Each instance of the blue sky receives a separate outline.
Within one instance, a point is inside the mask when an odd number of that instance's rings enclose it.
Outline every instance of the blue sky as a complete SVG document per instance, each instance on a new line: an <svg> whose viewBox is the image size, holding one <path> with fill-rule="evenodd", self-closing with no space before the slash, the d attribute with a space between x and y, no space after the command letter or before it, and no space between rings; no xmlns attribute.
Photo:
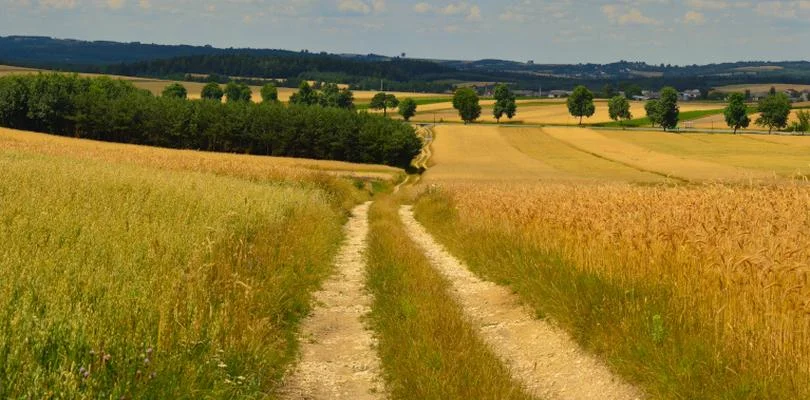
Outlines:
<svg viewBox="0 0 810 400"><path fill-rule="evenodd" d="M544 63L612 62L620 59L656 63L686 64L744 60L798 60L810 58L810 0L767 1L717 0L556 0L548 1L518 0L420 1L368 0L0 0L3 10L0 20L0 35L41 35L68 38L166 43L210 44L220 47L248 47L395 55L404 52L410 57L465 59L497 58Z"/></svg>

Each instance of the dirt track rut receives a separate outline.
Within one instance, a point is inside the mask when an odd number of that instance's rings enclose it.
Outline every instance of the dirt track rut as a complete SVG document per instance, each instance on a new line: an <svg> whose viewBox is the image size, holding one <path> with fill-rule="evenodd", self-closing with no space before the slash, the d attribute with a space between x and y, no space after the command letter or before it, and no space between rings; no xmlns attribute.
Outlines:
<svg viewBox="0 0 810 400"><path fill-rule="evenodd" d="M621 381L596 359L582 352L576 343L565 333L547 322L534 318L531 311L519 303L519 299L506 288L479 279L435 241L432 236L415 220L411 206L403 206L399 212L409 236L424 252L435 268L450 282L454 295L467 316L496 355L509 366L514 376L532 393L546 399L585 400L642 399L642 395L637 389Z"/></svg>
<svg viewBox="0 0 810 400"><path fill-rule="evenodd" d="M376 342L370 331L366 330L361 320L370 310L371 299L364 288L365 278L365 263L364 256L369 228L368 219L369 202L355 208L345 228L346 238L337 257L335 274L325 282L322 289L314 294L316 305L313 312L302 324L301 347L301 360L290 373L281 392L281 397L287 399L348 399L367 400L384 398L383 382L380 376L380 363L375 350Z"/></svg>

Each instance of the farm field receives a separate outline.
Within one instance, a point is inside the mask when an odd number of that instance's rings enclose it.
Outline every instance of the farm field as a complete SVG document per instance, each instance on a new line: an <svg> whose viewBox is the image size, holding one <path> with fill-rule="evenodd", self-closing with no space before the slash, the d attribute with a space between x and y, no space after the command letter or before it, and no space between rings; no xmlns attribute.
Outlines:
<svg viewBox="0 0 810 400"><path fill-rule="evenodd" d="M751 170L757 170L787 178L805 177L810 171L810 137L799 136L783 137L773 137L766 135L737 135L719 134L711 135L686 133L674 135L661 132L654 132L616 131L603 134L608 137L643 147L648 150L672 155L686 159L693 159Z"/></svg>
<svg viewBox="0 0 810 400"><path fill-rule="evenodd" d="M478 276L511 288L541 316L561 324L582 346L606 359L612 370L642 387L650 398L774 398L791 399L807 397L810 360L804 356L810 348L810 326L807 277L808 213L810 186L794 178L810 167L809 138L754 135L684 134L635 131L599 131L581 128L534 128L528 127L437 126L432 150L435 155L416 196L416 217L434 236ZM532 181L523 164L531 165L538 178ZM527 156L545 168L522 161Z"/></svg>
<svg viewBox="0 0 810 400"><path fill-rule="evenodd" d="M445 125L435 128L433 167L424 175L428 181L443 181L464 179L490 181L552 181L581 180L595 182L671 183L676 182L772 182L780 176L790 178L810 165L810 155L806 151L810 141L800 137L789 138L790 145L760 143L773 153L756 152L759 136L733 137L729 135L695 134L681 135L652 131L611 131L582 128L550 127L543 128Z"/></svg>
<svg viewBox="0 0 810 400"><path fill-rule="evenodd" d="M799 91L810 90L810 85L774 83L772 84L749 84L731 85L714 88L716 90L725 93L731 93L735 92L742 93L749 89L752 93L765 93L769 91L772 86L778 91L783 91L789 89L793 89Z"/></svg>
<svg viewBox="0 0 810 400"><path fill-rule="evenodd" d="M518 108L516 116L511 120L502 117L501 122L508 122L532 124L577 125L580 120L571 116L564 101L557 99L541 100L532 100L518 101ZM421 107L417 109L417 114L412 120L419 122L433 122L434 118L439 122L462 122L457 112L449 102L446 108L441 109L439 105L434 105L433 109L427 110ZM591 124L611 122L608 112L607 101L595 101L596 111L592 118L583 118L583 124ZM711 110L723 108L716 103L703 103L693 102L680 104L682 112L687 111ZM492 101L481 101L482 111L479 121L490 123L497 122L492 115ZM643 102L631 102L631 112L635 119L646 115Z"/></svg>
<svg viewBox="0 0 810 400"><path fill-rule="evenodd" d="M0 140L0 249L0 344L3 360L0 370L0 397L46 398L56 393L66 397L182 398L196 392L219 398L274 392L296 354L295 330L309 308L310 294L330 272L348 208L370 196L371 182L348 173L351 164L208 154L78 140L2 129ZM396 176L395 169L362 165L363 170ZM333 177L326 169L352 178Z"/></svg>
<svg viewBox="0 0 810 400"><path fill-rule="evenodd" d="M723 113L686 122L683 126L690 128L709 130L715 129L722 130L728 130L729 128L726 123ZM755 120L760 117L760 113L754 113L749 115L751 122L748 129L767 130L767 128L760 127L754 124ZM793 110L790 115L788 124L798 121L797 110ZM793 107L801 107L801 103L796 103Z"/></svg>

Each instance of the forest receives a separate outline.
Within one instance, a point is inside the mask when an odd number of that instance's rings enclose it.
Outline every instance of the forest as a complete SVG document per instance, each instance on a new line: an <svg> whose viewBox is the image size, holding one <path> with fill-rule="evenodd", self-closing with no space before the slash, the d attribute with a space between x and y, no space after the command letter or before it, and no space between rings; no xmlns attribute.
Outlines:
<svg viewBox="0 0 810 400"><path fill-rule="evenodd" d="M421 149L421 141L411 126L376 115L332 107L296 105L284 105L278 102L255 103L247 101L190 100L165 96L154 96L147 91L135 88L130 82L103 77L87 78L64 74L39 74L26 76L9 76L0 78L0 126L80 138L174 148L382 164L406 168Z"/></svg>

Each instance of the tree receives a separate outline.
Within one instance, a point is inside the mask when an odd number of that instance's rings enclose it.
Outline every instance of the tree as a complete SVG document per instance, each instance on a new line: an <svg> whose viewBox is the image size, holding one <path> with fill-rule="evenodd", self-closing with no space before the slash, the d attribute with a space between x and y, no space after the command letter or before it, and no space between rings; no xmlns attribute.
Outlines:
<svg viewBox="0 0 810 400"><path fill-rule="evenodd" d="M493 114L499 124L501 117L505 114L510 120L516 113L517 108L516 103L516 97L506 84L500 84L495 87L494 96L496 102L493 109Z"/></svg>
<svg viewBox="0 0 810 400"><path fill-rule="evenodd" d="M204 99L209 99L219 101L221 101L223 96L224 96L224 92L219 84L215 82L210 82L204 86L201 93L201 97Z"/></svg>
<svg viewBox="0 0 810 400"><path fill-rule="evenodd" d="M308 82L302 81L299 86L299 91L291 95L290 100L290 104L305 105L310 106L319 104L320 101L318 93L310 86Z"/></svg>
<svg viewBox="0 0 810 400"><path fill-rule="evenodd" d="M632 118L632 115L630 111L630 104L627 99L623 96L615 96L609 100L608 104L609 108L609 115L612 120L617 121L621 124L623 120L628 120Z"/></svg>
<svg viewBox="0 0 810 400"><path fill-rule="evenodd" d="M275 85L271 83L267 83L262 87L260 92L263 102L278 102L278 90Z"/></svg>
<svg viewBox="0 0 810 400"><path fill-rule="evenodd" d="M610 99L616 96L617 94L614 88L611 84L608 83L603 86L600 93L600 97L607 99Z"/></svg>
<svg viewBox="0 0 810 400"><path fill-rule="evenodd" d="M734 93L729 96L729 102L724 111L725 120L728 126L734 129L735 135L740 128L747 128L750 123L750 119L747 113L747 107L745 103L745 95L740 93Z"/></svg>
<svg viewBox="0 0 810 400"><path fill-rule="evenodd" d="M229 82L226 86L225 90L225 94L228 102L247 102L251 101L252 95L251 88L250 90L249 86L243 83Z"/></svg>
<svg viewBox="0 0 810 400"><path fill-rule="evenodd" d="M391 108L395 108L399 105L399 101L395 95L382 92L378 92L372 99L370 104L370 108L373 109L378 110L382 109L384 112L384 116L387 116L387 109Z"/></svg>
<svg viewBox="0 0 810 400"><path fill-rule="evenodd" d="M466 124L475 120L481 115L481 107L479 104L479 97L475 90L468 88L460 88L456 90L453 99L453 107L458 111L461 118L464 122Z"/></svg>
<svg viewBox="0 0 810 400"><path fill-rule="evenodd" d="M639 85L635 84L629 84L631 85L626 85L624 90L626 98L631 99L635 96L641 96L643 92L641 87Z"/></svg>
<svg viewBox="0 0 810 400"><path fill-rule="evenodd" d="M595 108L593 100L594 98L593 93L585 87L580 85L576 87L568 99L567 102L568 109L571 115L575 117L579 117L579 125L582 126L582 117L591 117L595 112Z"/></svg>
<svg viewBox="0 0 810 400"><path fill-rule="evenodd" d="M187 90L182 84L178 83L172 83L164 88L162 92L163 97L173 98L177 98L186 99L187 97Z"/></svg>
<svg viewBox="0 0 810 400"><path fill-rule="evenodd" d="M793 125L795 131L804 133L810 131L810 111L804 110L800 110L796 112L797 120Z"/></svg>
<svg viewBox="0 0 810 400"><path fill-rule="evenodd" d="M411 117L415 115L417 107L416 102L411 98L405 98L400 102L399 107L399 114L403 117L405 121L409 121Z"/></svg>
<svg viewBox="0 0 810 400"><path fill-rule="evenodd" d="M791 108L790 100L785 93L776 93L761 99L758 105L758 112L762 114L755 122L756 125L770 128L768 129L770 134L774 128L779 129L786 128Z"/></svg>
<svg viewBox="0 0 810 400"><path fill-rule="evenodd" d="M664 130L673 129L677 127L679 121L679 117L678 94L677 90L671 87L664 87L661 92L661 97L659 101L660 122L659 123Z"/></svg>
<svg viewBox="0 0 810 400"><path fill-rule="evenodd" d="M661 112L660 101L655 99L650 99L645 105L645 109L647 118L651 121L652 127L655 127L656 125L661 123Z"/></svg>
<svg viewBox="0 0 810 400"><path fill-rule="evenodd" d="M354 109L354 100L353 93L347 89L339 89L338 85L333 83L328 83L323 85L319 98L319 104L325 107L331 107L347 109Z"/></svg>

